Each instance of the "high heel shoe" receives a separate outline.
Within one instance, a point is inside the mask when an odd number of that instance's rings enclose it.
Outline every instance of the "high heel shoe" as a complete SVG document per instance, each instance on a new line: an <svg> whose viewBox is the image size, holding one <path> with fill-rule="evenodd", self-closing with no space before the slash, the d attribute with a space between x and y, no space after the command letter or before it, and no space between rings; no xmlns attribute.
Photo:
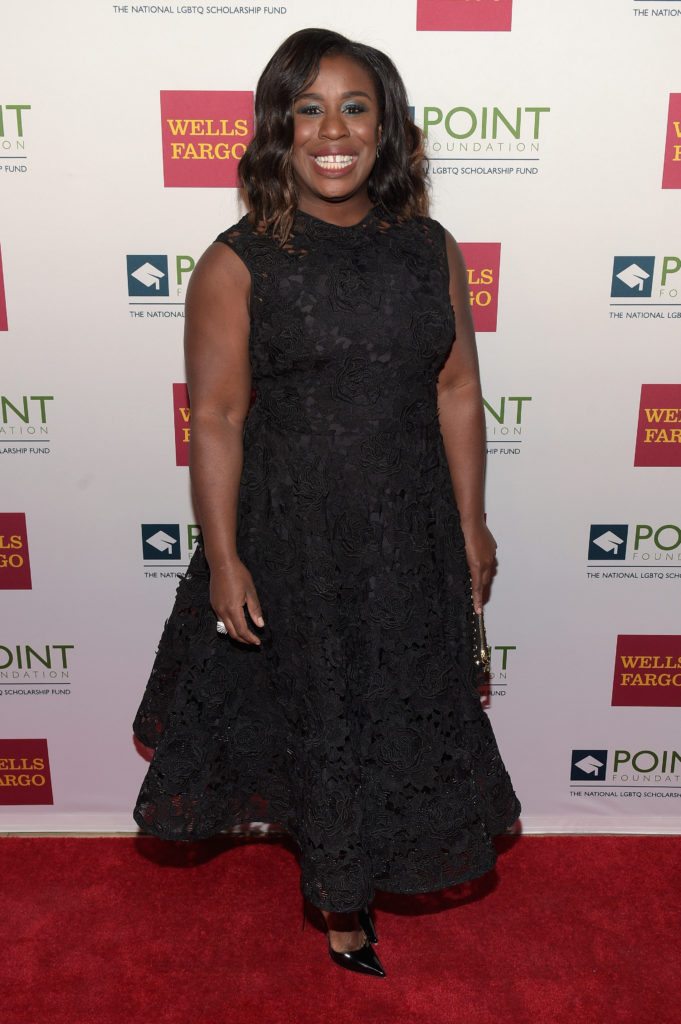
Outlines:
<svg viewBox="0 0 681 1024"><path fill-rule="evenodd" d="M375 944L379 941L375 927L368 905L367 905L357 911L358 920L367 937L372 944Z"/></svg>
<svg viewBox="0 0 681 1024"><path fill-rule="evenodd" d="M364 944L358 949L342 952L334 950L331 946L330 939L327 934L328 949L331 959L337 964L349 970L374 976L385 977L386 973L365 932Z"/></svg>
<svg viewBox="0 0 681 1024"><path fill-rule="evenodd" d="M365 936L363 945L359 949L342 952L334 950L331 946L329 937L327 932L327 941L330 958L338 965L353 971L381 977L385 977L386 973L379 959L372 948L371 942L378 942L377 935L370 916L368 905L356 913ZM305 898L302 902L302 930L305 926L306 914Z"/></svg>

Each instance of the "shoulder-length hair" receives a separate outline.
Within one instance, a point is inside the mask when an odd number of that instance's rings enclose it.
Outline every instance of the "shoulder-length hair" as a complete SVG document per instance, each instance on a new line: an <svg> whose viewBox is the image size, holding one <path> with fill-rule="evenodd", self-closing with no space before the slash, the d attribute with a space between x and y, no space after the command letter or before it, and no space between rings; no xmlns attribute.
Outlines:
<svg viewBox="0 0 681 1024"><path fill-rule="evenodd" d="M239 178L247 197L252 222L262 231L269 231L282 245L290 235L297 206L297 198L292 164L293 126L293 106L296 98L316 79L322 57L341 55L350 57L369 71L375 84L379 106L379 122L382 128L379 154L368 181L369 197L374 204L380 203L401 220L427 214L429 205L426 183L427 163L423 134L410 117L405 87L396 67L388 56L375 48L353 41L332 30L310 28L295 32L284 41L270 59L258 81L255 97L255 134L239 163Z"/></svg>

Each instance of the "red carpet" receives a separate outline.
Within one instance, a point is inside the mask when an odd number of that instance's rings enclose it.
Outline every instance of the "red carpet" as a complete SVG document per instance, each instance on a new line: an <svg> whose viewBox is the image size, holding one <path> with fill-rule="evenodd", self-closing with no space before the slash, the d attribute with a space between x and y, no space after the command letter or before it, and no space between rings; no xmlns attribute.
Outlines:
<svg viewBox="0 0 681 1024"><path fill-rule="evenodd" d="M351 974L330 962L314 910L303 930L296 858L288 847L272 840L206 842L194 847L146 838L5 838L0 840L2 951L1 1024L354 1024L455 1024L539 1024L643 1024L677 1024L681 1019L679 968L681 843L677 837L530 837L500 839L497 870L469 885L422 897L377 896L375 918L380 941L377 950L389 975L384 980Z"/></svg>

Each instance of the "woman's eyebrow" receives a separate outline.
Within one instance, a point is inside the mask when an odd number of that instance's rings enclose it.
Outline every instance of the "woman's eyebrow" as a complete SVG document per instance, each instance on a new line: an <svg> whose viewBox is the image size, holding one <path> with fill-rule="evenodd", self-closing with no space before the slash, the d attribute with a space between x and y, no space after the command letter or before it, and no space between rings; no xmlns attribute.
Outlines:
<svg viewBox="0 0 681 1024"><path fill-rule="evenodd" d="M341 94L341 98L344 99L355 96L362 96L369 100L373 99L370 95L362 91L349 91ZM311 92L308 92L297 95L296 100L307 99L314 99L321 100L324 98L319 94Z"/></svg>

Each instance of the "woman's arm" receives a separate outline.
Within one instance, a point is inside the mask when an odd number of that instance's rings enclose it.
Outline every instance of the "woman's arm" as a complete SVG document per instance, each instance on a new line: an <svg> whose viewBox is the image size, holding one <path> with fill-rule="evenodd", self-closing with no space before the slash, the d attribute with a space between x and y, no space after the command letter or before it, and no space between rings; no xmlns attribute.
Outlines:
<svg viewBox="0 0 681 1024"><path fill-rule="evenodd" d="M239 559L236 544L238 498L243 464L243 431L250 404L251 382L249 355L249 312L250 276L245 265L229 247L220 242L213 242L196 264L186 293L184 346L191 411L190 452L190 474L194 503L202 531L204 547L211 574L211 603L218 617L224 621L230 635L244 642L260 644L260 640L248 628L243 609L245 603L253 620L262 625L261 609L250 573Z"/></svg>
<svg viewBox="0 0 681 1024"><path fill-rule="evenodd" d="M456 340L438 378L437 387L439 421L456 501L459 509L466 546L466 553L473 584L473 601L476 612L481 612L487 589L491 581L495 560L496 542L484 522L484 492L486 445L485 424L476 344L470 304L467 270L459 247L449 232L445 232L450 273L450 300L456 316Z"/></svg>

